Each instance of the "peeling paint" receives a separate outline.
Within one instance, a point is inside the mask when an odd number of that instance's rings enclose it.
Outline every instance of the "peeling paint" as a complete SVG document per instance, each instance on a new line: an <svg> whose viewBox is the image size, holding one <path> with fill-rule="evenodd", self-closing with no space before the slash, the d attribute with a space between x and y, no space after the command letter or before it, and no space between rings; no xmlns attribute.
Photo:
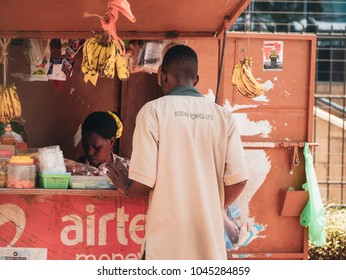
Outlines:
<svg viewBox="0 0 346 280"><path fill-rule="evenodd" d="M233 107L230 103L229 100L226 99L224 105L222 106L228 110L228 111L232 112L236 111L240 109L255 108L259 107L257 106L259 105L241 105L235 104Z"/></svg>
<svg viewBox="0 0 346 280"><path fill-rule="evenodd" d="M263 95L260 95L252 99L252 100L256 101L265 102L269 102L269 100L265 94L261 94Z"/></svg>
<svg viewBox="0 0 346 280"><path fill-rule="evenodd" d="M254 148L252 147L259 148L275 148L275 143L273 142L243 142L243 146L249 148Z"/></svg>
<svg viewBox="0 0 346 280"><path fill-rule="evenodd" d="M268 138L273 128L269 121L268 120L252 121L249 120L246 113L235 113L236 110L250 108L256 108L259 106L257 105L237 105L232 106L228 100L226 99L223 107L232 112L237 121L240 133L243 136L250 136L259 135L264 138Z"/></svg>
<svg viewBox="0 0 346 280"><path fill-rule="evenodd" d="M239 241L235 244L231 244L230 242L226 242L226 247L229 249L237 249L246 246L251 242L258 238L265 238L265 236L260 233L266 229L267 225L257 223L254 216L251 216L249 206L251 200L254 195L261 186L265 180L271 168L271 162L265 151L261 149L245 150L245 154L248 167L249 171L249 179L246 185L246 190L240 194L234 203L237 207L239 211L242 226L240 232Z"/></svg>
<svg viewBox="0 0 346 280"><path fill-rule="evenodd" d="M266 91L268 91L273 88L274 88L274 83L273 85L272 81L268 80L263 84L266 89Z"/></svg>
<svg viewBox="0 0 346 280"><path fill-rule="evenodd" d="M241 135L244 136L253 136L258 135L263 138L268 138L270 133L271 133L273 127L271 125L268 120L252 121L249 120L246 113L235 113L233 114L236 119L239 129Z"/></svg>

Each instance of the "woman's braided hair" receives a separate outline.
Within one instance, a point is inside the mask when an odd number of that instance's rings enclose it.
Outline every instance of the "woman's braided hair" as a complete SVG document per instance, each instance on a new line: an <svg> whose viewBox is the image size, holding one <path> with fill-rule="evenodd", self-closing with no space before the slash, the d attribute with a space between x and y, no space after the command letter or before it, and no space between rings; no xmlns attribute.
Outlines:
<svg viewBox="0 0 346 280"><path fill-rule="evenodd" d="M109 138L113 137L118 138L121 136L123 128L122 123L119 118L115 112L107 111L95 111L88 115L84 121L82 125L82 133L89 131L94 132L101 136L105 138Z"/></svg>

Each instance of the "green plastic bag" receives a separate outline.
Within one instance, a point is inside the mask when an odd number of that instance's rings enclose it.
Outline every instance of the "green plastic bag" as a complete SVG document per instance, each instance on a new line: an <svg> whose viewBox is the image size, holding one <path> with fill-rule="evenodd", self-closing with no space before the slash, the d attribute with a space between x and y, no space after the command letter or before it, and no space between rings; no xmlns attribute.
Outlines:
<svg viewBox="0 0 346 280"><path fill-rule="evenodd" d="M313 245L317 247L325 245L326 241L325 229L326 223L326 218L323 205L320 194L318 183L313 164L313 160L311 152L309 147L306 142L304 146L305 168L306 178L307 182L303 186L304 189L309 192L309 199L300 217L300 224L303 226L308 227L308 236Z"/></svg>

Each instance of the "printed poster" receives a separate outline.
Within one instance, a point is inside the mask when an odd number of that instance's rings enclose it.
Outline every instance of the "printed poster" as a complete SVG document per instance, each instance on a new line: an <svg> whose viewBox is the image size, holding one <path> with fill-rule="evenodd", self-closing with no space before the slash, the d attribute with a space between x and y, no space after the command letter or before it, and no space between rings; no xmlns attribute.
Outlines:
<svg viewBox="0 0 346 280"><path fill-rule="evenodd" d="M283 67L283 41L264 41L263 46L263 69L269 71L282 71Z"/></svg>

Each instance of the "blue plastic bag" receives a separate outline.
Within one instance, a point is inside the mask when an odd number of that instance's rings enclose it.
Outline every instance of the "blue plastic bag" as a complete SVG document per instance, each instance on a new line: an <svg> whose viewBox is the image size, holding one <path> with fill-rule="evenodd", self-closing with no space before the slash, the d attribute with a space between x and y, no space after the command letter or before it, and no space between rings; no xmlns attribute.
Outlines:
<svg viewBox="0 0 346 280"><path fill-rule="evenodd" d="M307 182L303 186L304 189L309 192L309 199L300 217L300 224L303 226L308 227L308 236L313 245L317 247L325 245L326 241L325 229L326 223L326 218L322 201L319 189L318 183L313 164L313 160L311 152L307 142L304 146L305 168L306 178Z"/></svg>

